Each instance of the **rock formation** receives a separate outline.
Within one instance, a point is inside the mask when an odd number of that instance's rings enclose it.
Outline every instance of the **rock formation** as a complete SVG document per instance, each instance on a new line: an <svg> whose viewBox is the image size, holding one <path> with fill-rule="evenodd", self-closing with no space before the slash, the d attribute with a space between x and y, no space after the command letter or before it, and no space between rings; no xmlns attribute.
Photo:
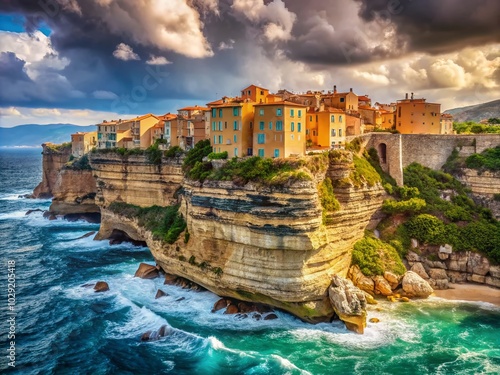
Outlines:
<svg viewBox="0 0 500 375"><path fill-rule="evenodd" d="M352 281L333 275L331 285L328 290L329 299L337 316L345 323L348 329L361 334L364 333L364 329L366 326L366 299L363 291L353 285Z"/></svg>
<svg viewBox="0 0 500 375"><path fill-rule="evenodd" d="M422 298L426 298L433 293L433 289L431 287L428 282L427 282L421 277L416 273L412 271L405 272L402 282L402 287L407 296L412 297Z"/></svg>

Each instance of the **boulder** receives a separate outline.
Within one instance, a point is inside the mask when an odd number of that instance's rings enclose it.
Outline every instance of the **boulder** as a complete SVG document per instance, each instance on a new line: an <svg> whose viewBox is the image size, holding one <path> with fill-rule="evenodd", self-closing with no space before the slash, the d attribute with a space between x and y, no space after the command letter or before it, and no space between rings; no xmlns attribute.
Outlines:
<svg viewBox="0 0 500 375"><path fill-rule="evenodd" d="M363 274L356 264L349 269L347 277L352 281L355 286L364 291L368 293L373 295L375 292L375 285L373 280Z"/></svg>
<svg viewBox="0 0 500 375"><path fill-rule="evenodd" d="M411 240L411 248L418 248L419 244L418 245L418 240L414 239L413 237Z"/></svg>
<svg viewBox="0 0 500 375"><path fill-rule="evenodd" d="M255 314L251 317L257 321L261 320L262 318L261 314L257 313Z"/></svg>
<svg viewBox="0 0 500 375"><path fill-rule="evenodd" d="M144 341L150 341L150 337L152 333L152 331L150 330L146 332L141 335L141 339L139 340Z"/></svg>
<svg viewBox="0 0 500 375"><path fill-rule="evenodd" d="M490 276L494 277L495 278L499 278L500 280L500 266L490 266L490 268L489 272Z"/></svg>
<svg viewBox="0 0 500 375"><path fill-rule="evenodd" d="M468 252L463 252L457 253L455 252L451 254L447 263L447 265L449 270L454 271L463 272L467 272Z"/></svg>
<svg viewBox="0 0 500 375"><path fill-rule="evenodd" d="M368 321L371 323L378 323L381 321L377 318L372 318Z"/></svg>
<svg viewBox="0 0 500 375"><path fill-rule="evenodd" d="M232 304L228 306L227 305L226 312L225 310L224 314L237 314L239 311L237 306Z"/></svg>
<svg viewBox="0 0 500 375"><path fill-rule="evenodd" d="M378 304L378 303L372 295L366 292L364 292L366 301L367 301L367 304L374 305Z"/></svg>
<svg viewBox="0 0 500 375"><path fill-rule="evenodd" d="M445 253L440 253L442 252L438 253L438 256L440 260L447 260L449 258L449 254Z"/></svg>
<svg viewBox="0 0 500 375"><path fill-rule="evenodd" d="M401 302L410 302L410 299L407 297L402 297L398 300Z"/></svg>
<svg viewBox="0 0 500 375"><path fill-rule="evenodd" d="M422 264L423 263L417 262L416 263L415 262L411 268L411 271L415 273L424 279L429 279L429 276L425 270Z"/></svg>
<svg viewBox="0 0 500 375"><path fill-rule="evenodd" d="M155 266L144 263L140 263L138 270L135 272L134 277L139 277L143 279L153 279L159 277L159 271L157 267Z"/></svg>
<svg viewBox="0 0 500 375"><path fill-rule="evenodd" d="M432 261L428 259L425 259L425 268L438 268L445 269L447 268L444 262L438 261Z"/></svg>
<svg viewBox="0 0 500 375"><path fill-rule="evenodd" d="M390 285L387 281L383 276L376 276L372 278L375 284L375 293L377 294L381 294L385 296L391 295L392 293L392 289Z"/></svg>
<svg viewBox="0 0 500 375"><path fill-rule="evenodd" d="M264 320L273 320L278 319L278 316L276 314L272 313L268 314L264 317L263 321Z"/></svg>
<svg viewBox="0 0 500 375"><path fill-rule="evenodd" d="M244 302L241 302L237 304L239 311L243 313L247 313L257 311L257 309L255 305Z"/></svg>
<svg viewBox="0 0 500 375"><path fill-rule="evenodd" d="M165 274L164 286L165 285L175 285L175 283L178 277L175 275L169 274Z"/></svg>
<svg viewBox="0 0 500 375"><path fill-rule="evenodd" d="M213 313L223 309L227 307L227 301L224 299L219 299L214 305L211 311Z"/></svg>
<svg viewBox="0 0 500 375"><path fill-rule="evenodd" d="M473 274L484 276L489 272L490 268L490 264L487 258L484 257L477 253L470 252L469 257L467 264L467 272Z"/></svg>
<svg viewBox="0 0 500 375"><path fill-rule="evenodd" d="M104 292L109 290L109 286L107 282L102 281L98 281L95 285L94 287L94 291L97 292Z"/></svg>
<svg viewBox="0 0 500 375"><path fill-rule="evenodd" d="M401 277L391 272L387 271L384 272L384 277L387 281L391 287L391 289L396 289L400 283Z"/></svg>
<svg viewBox="0 0 500 375"><path fill-rule="evenodd" d="M140 340L145 342L150 341L154 341L159 340L159 339L169 335L172 333L172 329L166 325L162 325L159 330L155 331L149 330L142 334Z"/></svg>
<svg viewBox="0 0 500 375"><path fill-rule="evenodd" d="M346 325L347 329L362 334L366 325L366 299L363 291L355 286L354 285L351 280L341 278L337 275L333 275L330 287L328 289L329 300L336 314Z"/></svg>
<svg viewBox="0 0 500 375"><path fill-rule="evenodd" d="M414 262L420 262L421 260L420 256L416 253L410 250L406 256L407 261L408 261L412 266Z"/></svg>
<svg viewBox="0 0 500 375"><path fill-rule="evenodd" d="M439 253L445 254L449 254L448 255L452 253L452 246L448 244L446 244L439 247Z"/></svg>
<svg viewBox="0 0 500 375"><path fill-rule="evenodd" d="M485 284L498 288L500 288L500 279L498 278L493 277L489 276L486 276L485 280Z"/></svg>
<svg viewBox="0 0 500 375"><path fill-rule="evenodd" d="M433 290L427 281L426 281L416 273L412 271L408 271L404 276L402 282L402 286L404 291L407 296L412 297L425 298L432 294Z"/></svg>
<svg viewBox="0 0 500 375"><path fill-rule="evenodd" d="M467 281L467 274L462 272L448 270L447 272L450 282L455 283L462 283Z"/></svg>
<svg viewBox="0 0 500 375"><path fill-rule="evenodd" d="M436 268L430 268L429 270L429 274L430 278L437 280L438 279L444 279L448 280L448 276L445 270L444 269Z"/></svg>
<svg viewBox="0 0 500 375"><path fill-rule="evenodd" d="M157 294L156 292L155 299L156 299L166 296L167 296L169 295L160 289L158 289Z"/></svg>
<svg viewBox="0 0 500 375"><path fill-rule="evenodd" d="M449 289L449 283L448 279L439 279L435 280L435 289L443 290L448 289Z"/></svg>
<svg viewBox="0 0 500 375"><path fill-rule="evenodd" d="M476 275L478 274L467 275L467 281L484 284L486 280L486 276Z"/></svg>

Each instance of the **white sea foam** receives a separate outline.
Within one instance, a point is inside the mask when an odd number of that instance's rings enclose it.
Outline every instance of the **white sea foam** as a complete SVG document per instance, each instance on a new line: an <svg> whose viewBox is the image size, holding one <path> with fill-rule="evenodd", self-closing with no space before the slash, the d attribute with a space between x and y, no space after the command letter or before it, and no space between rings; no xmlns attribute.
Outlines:
<svg viewBox="0 0 500 375"><path fill-rule="evenodd" d="M0 214L0 220L13 220L11 219L17 220L22 219L26 217L26 210L20 210L16 211L10 212Z"/></svg>

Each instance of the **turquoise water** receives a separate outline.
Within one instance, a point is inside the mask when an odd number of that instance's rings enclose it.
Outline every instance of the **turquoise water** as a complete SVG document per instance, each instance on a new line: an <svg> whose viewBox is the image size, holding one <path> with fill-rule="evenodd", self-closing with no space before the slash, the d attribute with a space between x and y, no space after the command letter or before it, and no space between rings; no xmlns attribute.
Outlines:
<svg viewBox="0 0 500 375"><path fill-rule="evenodd" d="M106 242L97 242L90 238L78 239L82 234L98 230L98 226L84 222L70 223L62 220L48 221L39 213L26 216L26 210L37 208L47 209L51 201L20 199L18 195L30 192L41 178L41 156L39 150L5 151L0 152L0 241L1 266L0 317L7 317L6 260L16 260L16 368L7 367L7 319L1 321L1 373L41 374L500 374L500 309L485 303L464 303L446 301L435 298L416 303L383 303L369 309L369 318L378 317L381 323L369 323L364 336L346 331L342 323L308 325L285 313L278 312L279 320L270 321L240 320L234 316L209 313L218 297L209 292L199 293L161 284L162 280L143 280L132 277L140 262L154 263L148 249L124 245L111 246ZM147 343L140 342L140 335L149 330L156 330L165 324L172 328L172 334L159 341ZM81 285L105 279L111 287L109 292L97 294ZM159 287L170 296L155 300L155 294Z"/></svg>

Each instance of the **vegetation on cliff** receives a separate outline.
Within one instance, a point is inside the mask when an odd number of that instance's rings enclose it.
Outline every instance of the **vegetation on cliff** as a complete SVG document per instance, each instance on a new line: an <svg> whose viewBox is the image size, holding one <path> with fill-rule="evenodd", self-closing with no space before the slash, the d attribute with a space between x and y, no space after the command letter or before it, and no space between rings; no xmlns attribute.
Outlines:
<svg viewBox="0 0 500 375"><path fill-rule="evenodd" d="M46 152L59 153L63 153L69 151L71 151L72 146L72 142L67 142L60 144L46 143L45 146L45 150Z"/></svg>
<svg viewBox="0 0 500 375"><path fill-rule="evenodd" d="M500 126L494 125L488 125L484 124L476 123L472 121L468 121L466 122L455 122L453 125L454 130L459 134L469 134L494 133L492 134L500 133ZM496 120L495 118L490 120Z"/></svg>
<svg viewBox="0 0 500 375"><path fill-rule="evenodd" d="M500 146L484 150L481 154L475 154L468 157L465 161L465 163L468 168L475 169L482 171L486 170L491 171L500 171Z"/></svg>
<svg viewBox="0 0 500 375"><path fill-rule="evenodd" d="M87 153L79 158L73 158L71 155L70 160L65 166L65 168L77 171L88 170L92 170L91 166L89 162L89 159Z"/></svg>
<svg viewBox="0 0 500 375"><path fill-rule="evenodd" d="M367 276L383 275L385 271L389 271L399 275L404 274L406 270L399 254L395 247L376 238L368 236L365 236L364 238L357 242L354 246L352 254L352 265L358 265L363 274Z"/></svg>
<svg viewBox="0 0 500 375"><path fill-rule="evenodd" d="M186 228L186 223L182 215L178 212L179 206L161 207L157 206L147 207L141 207L121 202L113 202L109 205L108 209L113 212L131 219L137 219L139 225L152 232L154 238L172 244L178 239L180 235Z"/></svg>
<svg viewBox="0 0 500 375"><path fill-rule="evenodd" d="M328 224L327 219L328 212L332 212L336 211L340 209L340 204L338 200L337 200L335 196L331 179L327 177L318 185L318 191L321 204L323 209L322 212L322 218L323 224Z"/></svg>

